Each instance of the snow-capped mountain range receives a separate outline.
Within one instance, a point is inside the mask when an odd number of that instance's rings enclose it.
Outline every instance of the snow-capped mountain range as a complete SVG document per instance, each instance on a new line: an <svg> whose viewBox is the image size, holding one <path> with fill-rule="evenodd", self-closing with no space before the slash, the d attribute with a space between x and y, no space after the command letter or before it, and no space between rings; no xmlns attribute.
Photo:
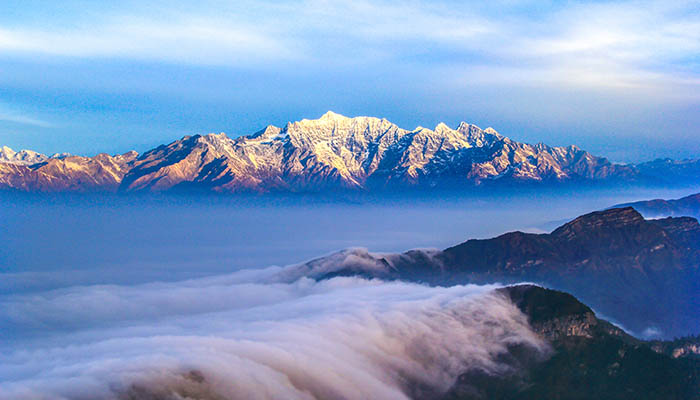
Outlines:
<svg viewBox="0 0 700 400"><path fill-rule="evenodd" d="M329 111L319 119L291 122L282 128L271 126L251 135L234 138L221 134L187 136L139 155L135 151L113 156L105 154L89 157L58 154L50 157L27 150L15 152L4 146L0 155L0 187L25 191L132 191L201 190L217 192L245 192L350 190L377 190L397 188L463 188L492 183L503 183L588 181L595 182L617 180L628 182L645 179L645 166L615 164L602 157L597 157L575 146L561 147L515 142L490 128L484 129L463 122L453 129L442 123L431 129L420 127L407 131L384 119L365 117L350 118ZM683 172L700 178L697 161L685 161ZM668 175L659 173L658 161L653 172L668 179Z"/></svg>

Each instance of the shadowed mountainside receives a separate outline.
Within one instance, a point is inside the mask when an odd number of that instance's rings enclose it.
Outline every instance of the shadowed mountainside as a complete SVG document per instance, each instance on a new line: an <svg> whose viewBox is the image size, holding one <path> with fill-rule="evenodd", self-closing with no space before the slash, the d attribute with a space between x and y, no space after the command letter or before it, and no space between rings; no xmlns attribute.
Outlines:
<svg viewBox="0 0 700 400"><path fill-rule="evenodd" d="M424 282L435 285L449 285L463 283L514 283L526 281L535 282L572 293L603 314L639 335L668 337L696 334L700 321L700 300L697 295L700 291L700 226L694 218L669 218L658 220L646 220L636 211L629 207L591 213L577 218L548 234L511 232L492 239L468 241L441 251L412 250L402 254L374 254L359 250L349 250L312 261L303 266L311 276L320 279L340 275L357 275Z"/></svg>
<svg viewBox="0 0 700 400"><path fill-rule="evenodd" d="M674 399L700 399L700 360L682 355L673 356L660 351L664 346L675 349L673 342L645 342L637 340L606 321L597 318L591 309L569 294L530 285L516 285L498 290L506 296L526 315L534 331L552 346L552 354L544 359L538 359L524 349L512 349L506 356L513 367L511 371L499 376L486 374L479 371L471 371L460 376L445 398L455 400L500 399Z"/></svg>

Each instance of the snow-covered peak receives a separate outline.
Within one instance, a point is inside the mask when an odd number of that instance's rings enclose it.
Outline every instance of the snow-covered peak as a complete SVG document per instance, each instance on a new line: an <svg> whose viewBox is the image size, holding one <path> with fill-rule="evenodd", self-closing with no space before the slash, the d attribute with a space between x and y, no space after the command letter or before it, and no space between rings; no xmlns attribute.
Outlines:
<svg viewBox="0 0 700 400"><path fill-rule="evenodd" d="M230 140L226 134L222 132L217 134L215 133L210 133L206 135L202 136L202 139L206 141L214 143L215 142L219 142L226 141Z"/></svg>
<svg viewBox="0 0 700 400"><path fill-rule="evenodd" d="M457 130L461 131L468 130L471 125L472 124L465 123L467 122L462 121L458 126Z"/></svg>
<svg viewBox="0 0 700 400"><path fill-rule="evenodd" d="M265 129L259 131L251 135L242 137L236 140L236 144L245 146L260 144L270 144L279 143L288 138L287 130L269 124Z"/></svg>
<svg viewBox="0 0 700 400"><path fill-rule="evenodd" d="M50 158L55 159L62 159L73 156L71 155L73 154L66 152L63 152L59 153L54 153L54 154L50 156Z"/></svg>
<svg viewBox="0 0 700 400"><path fill-rule="evenodd" d="M268 126L261 130L253 134L246 137L246 139L268 140L279 135L281 130L281 128L272 125L268 125Z"/></svg>
<svg viewBox="0 0 700 400"><path fill-rule="evenodd" d="M341 126L355 123L359 121L372 120L378 118L362 117L354 117L352 118L329 111L317 119L303 119L297 122L290 122L287 126L317 127L322 126Z"/></svg>
<svg viewBox="0 0 700 400"><path fill-rule="evenodd" d="M0 150L0 162L22 165L29 165L38 163L46 161L49 158L45 155L34 151L28 150L23 150L16 152L12 149L4 145Z"/></svg>
<svg viewBox="0 0 700 400"><path fill-rule="evenodd" d="M507 139L492 128L488 128L484 130L475 125L464 122L461 122L456 130L461 133L472 146L477 147L482 147L488 145Z"/></svg>
<svg viewBox="0 0 700 400"><path fill-rule="evenodd" d="M484 133L490 134L499 137L504 137L497 132L494 128L490 127L489 127L484 130Z"/></svg>
<svg viewBox="0 0 700 400"><path fill-rule="evenodd" d="M320 120L325 121L332 121L345 120L350 119L347 117L329 110L324 114L320 117Z"/></svg>
<svg viewBox="0 0 700 400"><path fill-rule="evenodd" d="M434 130L436 132L452 131L452 129L446 124L443 122L441 122L437 124Z"/></svg>
<svg viewBox="0 0 700 400"><path fill-rule="evenodd" d="M328 111L319 118L317 119L303 119L300 121L288 123L286 128L291 126L312 127L357 126L376 125L384 123L392 124L385 119L381 119L376 117L359 116L353 117L349 117L330 111Z"/></svg>
<svg viewBox="0 0 700 400"><path fill-rule="evenodd" d="M231 155L234 147L235 141L231 139L224 133L214 134L216 133L211 133L206 135L199 137L197 141L199 144L207 146L210 150L214 150L211 154L212 156L219 157L225 155Z"/></svg>
<svg viewBox="0 0 700 400"><path fill-rule="evenodd" d="M318 143L327 142L334 148L339 148L339 146L358 145L365 149L367 144L377 141L388 133L397 134L391 136L397 138L408 132L399 128L387 120L374 117L346 117L329 111L320 118L315 120L304 119L300 121L288 123L280 134L287 134L292 143L298 147L309 149L316 147Z"/></svg>
<svg viewBox="0 0 700 400"><path fill-rule="evenodd" d="M13 158L16 153L14 150L9 147L3 145L1 149L0 147L0 156L3 160Z"/></svg>

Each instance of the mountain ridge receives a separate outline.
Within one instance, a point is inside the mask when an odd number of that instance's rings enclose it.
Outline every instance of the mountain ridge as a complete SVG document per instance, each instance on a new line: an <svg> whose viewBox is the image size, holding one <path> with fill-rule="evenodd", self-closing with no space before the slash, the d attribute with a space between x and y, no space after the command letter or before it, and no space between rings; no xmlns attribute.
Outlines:
<svg viewBox="0 0 700 400"><path fill-rule="evenodd" d="M539 358L521 348L510 348L504 357L513 368L502 375L491 375L478 371L469 371L461 375L444 398L454 400L511 399L660 399L700 399L700 360L685 351L697 349L698 338L692 338L671 342L647 342L638 340L596 315L594 311L570 294L533 285L522 284L500 288L496 290L514 303L527 318L533 330L552 347L549 355Z"/></svg>
<svg viewBox="0 0 700 400"><path fill-rule="evenodd" d="M595 156L575 146L553 147L542 143L532 144L518 142L500 134L492 128L485 129L463 122L454 129L441 122L433 129L418 127L413 130L403 129L387 120L374 117L346 117L329 111L318 119L290 122L281 128L271 125L253 134L232 138L223 133L187 136L139 154L133 152L112 156L119 167L106 170L87 167L89 161L106 155L82 158L85 168L79 171L73 158L73 168L79 179L57 166L74 156L47 157L38 153L18 155L8 148L0 158L0 188L28 191L58 191L155 192L178 190L192 190L218 193L315 192L329 190L375 191L401 189L465 189L487 185L506 185L582 182L594 183L617 182L633 183L651 180L663 182L674 177L663 173L663 168L671 168L686 180L700 176L700 161L683 164L662 162L653 166L615 164L603 157ZM46 168L44 163L56 159L54 170ZM80 187L80 182L88 180L94 184Z"/></svg>
<svg viewBox="0 0 700 400"><path fill-rule="evenodd" d="M700 309L696 294L700 287L700 225L696 219L687 217L646 220L634 209L629 207L594 212L579 217L546 234L511 232L489 239L472 239L443 250L413 250L397 254L375 254L359 249L351 249L308 262L301 267L313 279L324 279L336 276L360 275L369 278L409 280L435 285L535 282L545 286L569 292L637 334L653 336L653 331L667 337L696 334L700 318Z"/></svg>
<svg viewBox="0 0 700 400"><path fill-rule="evenodd" d="M674 217L686 216L695 217L700 217L700 193L696 193L677 199L668 200L662 199L655 199L622 204L617 205L612 207L633 207L641 213L648 217L656 218L669 216Z"/></svg>

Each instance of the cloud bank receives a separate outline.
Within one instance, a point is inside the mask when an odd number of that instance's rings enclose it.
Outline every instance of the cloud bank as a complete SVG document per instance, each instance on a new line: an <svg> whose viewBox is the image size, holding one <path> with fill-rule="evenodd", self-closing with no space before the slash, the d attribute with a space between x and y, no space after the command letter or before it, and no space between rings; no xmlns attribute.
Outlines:
<svg viewBox="0 0 700 400"><path fill-rule="evenodd" d="M6 344L0 345L0 399L189 399L395 399L425 397L446 392L461 373L476 369L492 374L509 373L513 367L502 358L513 346L524 346L545 355L550 349L530 330L524 315L490 286L427 287L415 284L340 277L319 282L304 277L291 281L280 267L187 281L127 286L83 286L0 298L0 330L8 332Z"/></svg>

